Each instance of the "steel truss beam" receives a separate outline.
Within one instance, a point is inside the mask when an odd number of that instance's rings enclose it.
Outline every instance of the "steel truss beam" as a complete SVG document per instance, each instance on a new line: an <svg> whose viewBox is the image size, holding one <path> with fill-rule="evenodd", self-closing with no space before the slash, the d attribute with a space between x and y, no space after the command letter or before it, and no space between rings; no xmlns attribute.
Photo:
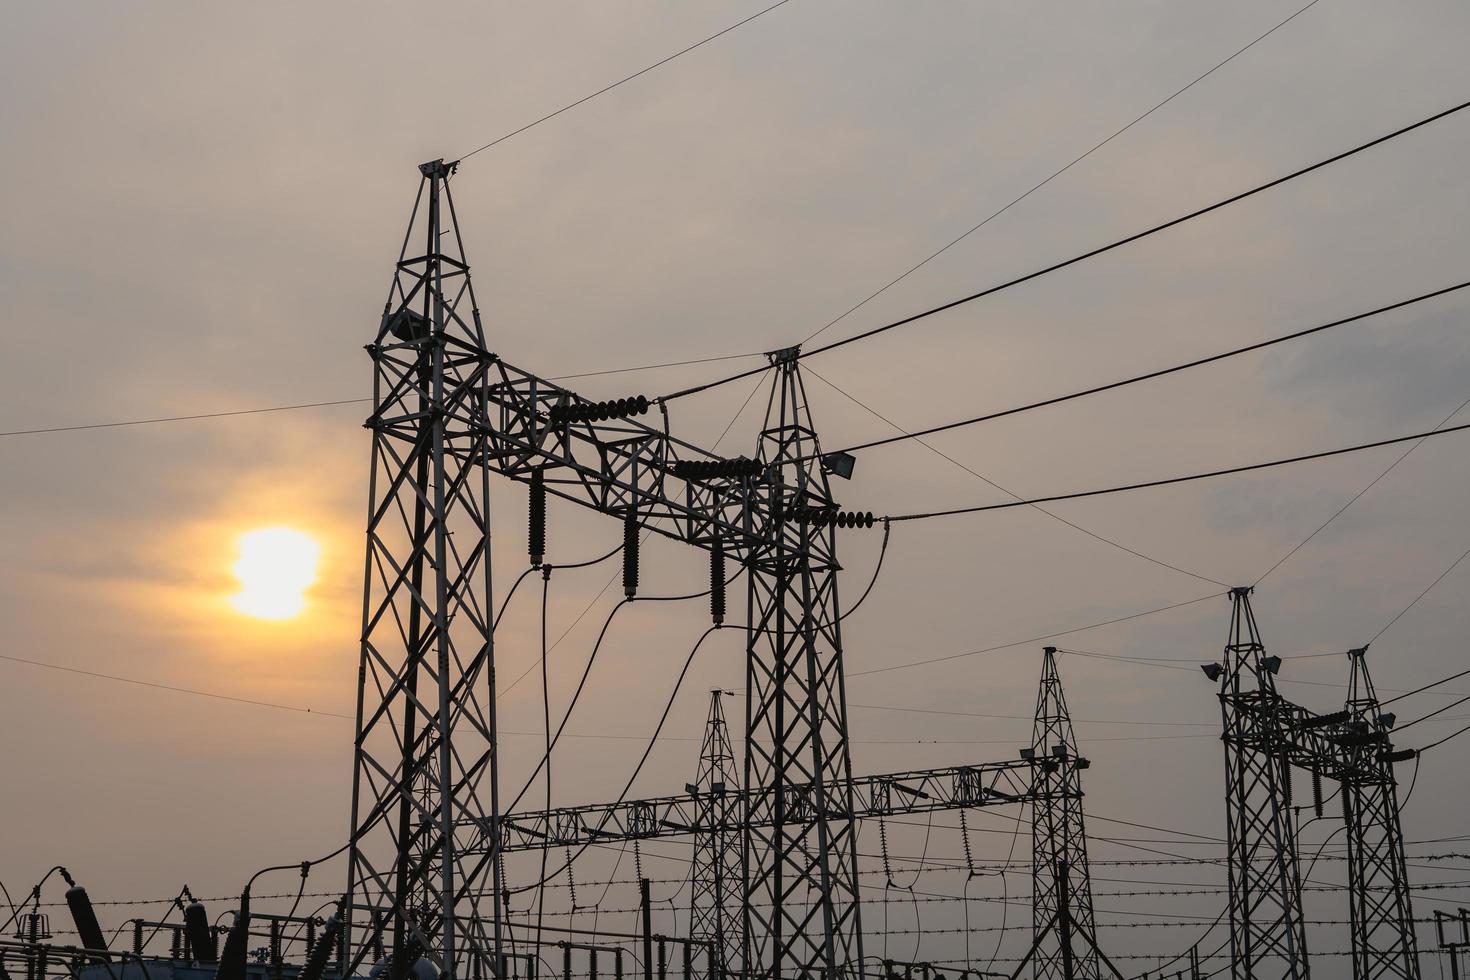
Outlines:
<svg viewBox="0 0 1470 980"><path fill-rule="evenodd" d="M493 821L498 807L492 681L488 472L481 464L488 451L485 340L448 188L451 167L437 161L422 166L419 192L376 337L367 349L375 365L371 474L355 742L347 910L343 947L349 973L382 944L382 931L391 930L392 980L396 980L423 955L448 978L492 975L501 919L497 889L485 888L499 855L464 852L459 827ZM374 909L366 939L353 946L351 910Z"/></svg>
<svg viewBox="0 0 1470 980"><path fill-rule="evenodd" d="M664 406L660 426L639 421L646 399L596 403L502 361L487 348L446 183L455 166L438 161L422 167L425 224L417 204L406 243L423 227L423 253L404 247L377 339L369 348L378 370L371 500L355 782L351 885L355 903L390 909L395 950L418 949L454 976L456 941L481 954L482 936L460 936L464 923L491 921L464 901L498 890L481 887L488 867L458 864L467 853L494 868L499 848L464 846L460 832L481 843L511 840L518 831L497 826L491 643L485 609L489 592L487 475L542 483L550 494L740 561L748 576L745 784L757 790L741 797L742 877L747 887L743 950L746 975L839 975L861 962L855 847L838 607L834 521L823 519L834 506L793 349L771 355L774 383L755 460L726 461L670 435ZM626 808L615 815L635 831L642 814ZM483 813L478 788L489 779L490 810Z"/></svg>
<svg viewBox="0 0 1470 980"><path fill-rule="evenodd" d="M775 819L770 789L743 790L728 788L722 806L711 808L703 792L613 803L602 803L509 814L502 819L502 852L571 847L608 842L744 830L743 815L748 809L765 814L768 821ZM1034 761L1019 760L859 777L849 783L852 819L868 819L941 810L1034 802L1039 798ZM815 812L811 786L787 786L785 816L792 820L811 820ZM489 821L480 825L484 832L469 848L477 853L490 852ZM750 803L751 797L764 797L766 802Z"/></svg>
<svg viewBox="0 0 1470 980"><path fill-rule="evenodd" d="M775 371L757 456L768 475L760 485L767 506L748 518L762 540L745 554L750 615L747 626L745 785L757 790L744 796L743 876L745 881L743 963L745 973L769 977L838 977L860 972L863 955L856 859L856 840L838 602L835 528L795 516L837 506L818 457L821 447L811 421L795 348L770 355Z"/></svg>
<svg viewBox="0 0 1470 980"><path fill-rule="evenodd" d="M1056 647L1045 647L1035 715L1032 748L1037 767L1037 793L1033 805L1033 976L1038 980L1085 978L1091 980L1100 976L1099 952L1094 945L1095 927L1083 808L1082 772L1089 764L1080 757L1056 661Z"/></svg>
<svg viewBox="0 0 1470 980"><path fill-rule="evenodd" d="M1341 740L1346 772L1342 784L1343 813L1347 831L1348 863L1352 932L1353 976L1362 980L1385 978L1418 979L1420 970L1389 734L1394 719L1382 712L1366 662L1366 647L1349 651L1351 666L1345 731Z"/></svg>
<svg viewBox="0 0 1470 980"><path fill-rule="evenodd" d="M1392 719L1381 714L1362 649L1350 651L1352 670L1346 709L1322 715L1287 700L1274 690L1274 676L1282 661L1266 655L1251 609L1248 588L1232 589L1232 627L1224 665L1219 665L1226 762L1230 857L1232 976L1308 977L1308 960L1301 914L1301 884L1295 827L1291 813L1291 771L1295 766L1312 774L1316 786L1325 778L1340 782L1344 823L1348 839L1349 886L1355 978L1418 978L1420 974L1392 764L1413 754L1395 752L1389 738Z"/></svg>
<svg viewBox="0 0 1470 980"><path fill-rule="evenodd" d="M739 914L735 909L742 895L740 833L730 826L729 806L740 784L722 703L722 690L712 690L696 780L686 788L698 798L701 807L698 824L709 829L695 834L691 875L690 937L709 942L712 955L710 974L715 977L723 976L729 964L739 962Z"/></svg>
<svg viewBox="0 0 1470 980"><path fill-rule="evenodd" d="M1307 980L1308 965L1296 836L1290 813L1290 772L1284 735L1291 727L1274 688L1274 668L1268 663L1250 605L1250 588L1232 589L1232 619L1220 684L1226 781L1232 972L1237 980L1274 977Z"/></svg>

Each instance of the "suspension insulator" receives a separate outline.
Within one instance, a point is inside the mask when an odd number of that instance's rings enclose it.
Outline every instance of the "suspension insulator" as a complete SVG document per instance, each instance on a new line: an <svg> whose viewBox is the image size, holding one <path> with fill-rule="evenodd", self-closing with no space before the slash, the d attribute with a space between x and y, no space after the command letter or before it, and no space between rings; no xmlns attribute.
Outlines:
<svg viewBox="0 0 1470 980"><path fill-rule="evenodd" d="M624 519L623 568L623 584L625 596L631 599L637 594L639 563L639 525L635 508L630 507Z"/></svg>
<svg viewBox="0 0 1470 980"><path fill-rule="evenodd" d="M1345 709L1309 718L1296 726L1299 730L1308 730L1339 725L1347 721L1351 715Z"/></svg>
<svg viewBox="0 0 1470 980"><path fill-rule="evenodd" d="M1294 769L1290 764L1283 759L1283 802L1286 810L1290 811L1292 807L1293 801Z"/></svg>
<svg viewBox="0 0 1470 980"><path fill-rule="evenodd" d="M1322 781L1320 772L1314 769L1311 774L1312 776L1312 787L1314 815L1318 818L1322 817L1324 813L1323 802Z"/></svg>
<svg viewBox="0 0 1470 980"><path fill-rule="evenodd" d="M833 526L841 528L871 528L877 519L872 512L844 512L831 507L804 507L793 510L792 515L796 520L818 528Z"/></svg>
<svg viewBox="0 0 1470 980"><path fill-rule="evenodd" d="M570 402L552 406L549 411L550 424L557 425L575 423L598 422L646 414L650 406L650 400L645 396L639 396L599 402Z"/></svg>
<svg viewBox="0 0 1470 980"><path fill-rule="evenodd" d="M183 916L185 932L192 958L197 961L213 962L218 959L215 947L215 938L211 932L208 914L203 904L196 900L185 907Z"/></svg>
<svg viewBox="0 0 1470 980"><path fill-rule="evenodd" d="M671 471L676 477L687 480L696 480L727 479L736 481L754 477L760 474L764 465L760 460L747 458L742 456L732 459L690 460L679 460L672 462Z"/></svg>
<svg viewBox="0 0 1470 980"><path fill-rule="evenodd" d="M541 567L546 551L546 492L544 468L538 467L532 471L530 487L528 546L531 567Z"/></svg>
<svg viewBox="0 0 1470 980"><path fill-rule="evenodd" d="M723 540L717 539L712 546L710 554L710 601L712 621L717 626L723 624L726 612L725 558Z"/></svg>
<svg viewBox="0 0 1470 980"><path fill-rule="evenodd" d="M1343 817L1346 824L1351 825L1353 821L1352 803L1351 796L1348 792L1346 781L1341 786L1340 793Z"/></svg>

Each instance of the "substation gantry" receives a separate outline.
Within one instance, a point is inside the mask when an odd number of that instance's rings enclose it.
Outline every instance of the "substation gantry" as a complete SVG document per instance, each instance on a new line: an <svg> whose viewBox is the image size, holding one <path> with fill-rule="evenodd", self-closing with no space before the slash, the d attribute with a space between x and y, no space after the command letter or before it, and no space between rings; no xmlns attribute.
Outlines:
<svg viewBox="0 0 1470 980"><path fill-rule="evenodd" d="M1393 765L1414 758L1414 750L1394 750L1390 737L1395 717L1381 710L1367 667L1365 647L1348 652L1352 672L1344 710L1319 715L1279 695L1274 681L1283 661L1266 653L1251 606L1249 587L1231 589L1231 627L1223 661L1203 666L1208 678L1218 682L1222 713L1227 803L1231 969L1235 979L1275 977L1304 980L1309 976L1307 942L1302 910L1302 880L1292 788L1293 770L1304 770L1312 780L1314 814L1323 815L1323 780L1337 781L1346 836L1353 972L1355 980L1420 977L1420 972Z"/></svg>
<svg viewBox="0 0 1470 980"><path fill-rule="evenodd" d="M422 164L419 190L376 337L367 347L375 365L372 466L354 770L348 896L343 909L343 972L351 975L389 935L389 980L403 980L420 958L449 978L497 975L505 964L500 859L509 850L684 833L737 832L740 844L740 960L725 967L753 978L855 976L863 960L856 858L857 820L866 815L1028 800L1035 794L1031 760L854 779L851 772L838 605L837 529L874 520L837 510L793 347L768 355L774 376L755 458L725 459L672 436L661 404L662 426L638 420L652 406L644 397L597 403L501 360L488 347L449 187L455 163ZM498 790L491 585L489 480L492 474L529 484L534 493L557 496L624 522L624 589L636 595L639 536L650 531L708 551L721 619L726 561L745 571L748 604L743 786L713 808L706 793L502 817Z"/></svg>

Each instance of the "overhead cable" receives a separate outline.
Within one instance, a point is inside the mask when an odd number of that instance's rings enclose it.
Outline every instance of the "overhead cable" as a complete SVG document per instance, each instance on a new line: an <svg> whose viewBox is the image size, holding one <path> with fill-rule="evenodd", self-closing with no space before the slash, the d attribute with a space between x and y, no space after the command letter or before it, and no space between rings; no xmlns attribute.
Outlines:
<svg viewBox="0 0 1470 980"><path fill-rule="evenodd" d="M1352 453L1470 429L1470 423L1309 454L1199 473L1115 486L1028 499L901 515L890 515L887 519L894 522L939 518L1105 495L1178 484L1249 472Z"/></svg>
<svg viewBox="0 0 1470 980"><path fill-rule="evenodd" d="M809 358L866 339L1011 288L1151 236L1274 188L1470 108L1470 102L1463 102L1347 150L1272 180L1126 237L1026 274L903 318L800 353L796 357ZM755 368L662 396L660 400L665 402L705 391L754 374L762 368Z"/></svg>
<svg viewBox="0 0 1470 980"><path fill-rule="evenodd" d="M837 451L852 453L990 421L1137 384L1260 350L1400 309L1470 287L1470 281L1465 281L1374 309L1255 343L1112 382L982 415L852 445Z"/></svg>

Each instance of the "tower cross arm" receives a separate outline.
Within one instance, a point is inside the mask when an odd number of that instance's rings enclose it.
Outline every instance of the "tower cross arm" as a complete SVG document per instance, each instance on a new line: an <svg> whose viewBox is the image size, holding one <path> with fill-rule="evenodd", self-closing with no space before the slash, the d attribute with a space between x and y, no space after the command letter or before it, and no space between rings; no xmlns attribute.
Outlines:
<svg viewBox="0 0 1470 980"><path fill-rule="evenodd" d="M488 352L481 355L488 363L477 406L465 417L466 429L480 428L487 437L485 465L498 474L527 483L539 468L548 493L611 516L625 517L631 508L650 531L707 549L719 539L733 557L778 542L779 535L764 530L771 500L794 501L797 490L779 484L776 473L745 457L728 459L671 435L667 430L639 417L658 409L641 396L594 403L570 390L511 365ZM810 500L807 505L824 506L831 502Z"/></svg>
<svg viewBox="0 0 1470 980"><path fill-rule="evenodd" d="M761 796L768 791L731 790L716 795L717 805L710 807L710 795L689 793L648 799L594 804L509 814L500 821L503 852L564 847L741 829L747 796ZM1039 763L1020 759L997 762L858 777L851 780L854 819L873 818L951 809L1034 802L1042 790L1035 774ZM788 787L783 813L788 820L810 819L810 786ZM485 850L494 834L491 828L480 823L461 826L469 850ZM774 815L776 807L756 805L749 812Z"/></svg>

